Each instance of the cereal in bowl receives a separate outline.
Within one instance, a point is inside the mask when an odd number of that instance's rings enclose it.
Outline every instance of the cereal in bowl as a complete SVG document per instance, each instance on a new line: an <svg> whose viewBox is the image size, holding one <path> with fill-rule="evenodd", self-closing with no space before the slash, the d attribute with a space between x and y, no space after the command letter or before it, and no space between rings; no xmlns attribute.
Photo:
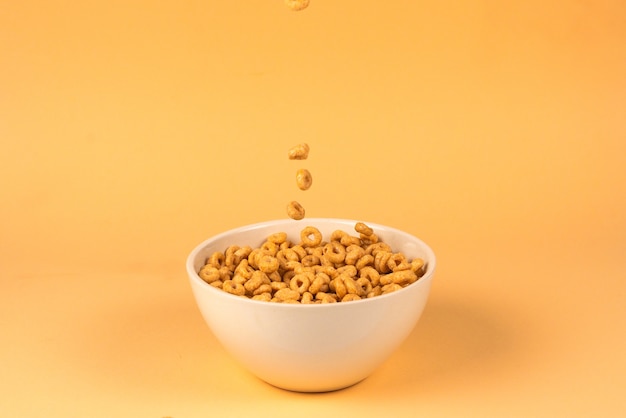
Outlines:
<svg viewBox="0 0 626 418"><path fill-rule="evenodd" d="M258 248L231 245L222 252L218 250L209 256L198 274L208 284L231 294L262 301L281 303L319 304L355 301L374 297L399 290L417 281L425 273L425 261L420 258L408 259L402 252L394 252L391 247L378 239L373 230L363 223L355 224L356 237L338 229L332 233L329 241L324 241L321 232L313 226L307 226L301 230L299 242L295 243L289 241L285 232L272 233Z"/></svg>

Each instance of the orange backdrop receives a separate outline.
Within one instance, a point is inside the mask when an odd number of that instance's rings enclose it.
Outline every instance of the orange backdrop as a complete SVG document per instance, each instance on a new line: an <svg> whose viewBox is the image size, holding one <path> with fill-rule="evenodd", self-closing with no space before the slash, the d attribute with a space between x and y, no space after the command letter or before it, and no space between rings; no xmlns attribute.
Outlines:
<svg viewBox="0 0 626 418"><path fill-rule="evenodd" d="M626 385L625 337L626 193L626 4L622 1L342 1L314 0L303 12L290 12L280 0L222 1L0 1L0 304L3 416L219 416L315 416L341 414L412 416L623 416L626 412L621 392ZM203 324L186 281L183 259L197 243L221 231L254 222L285 217L285 204L299 199L310 217L344 217L397 226L426 240L438 255L439 268L426 312L407 342L369 379L344 391L320 395L291 394L266 385L235 365ZM307 166L315 179L310 191L298 191L293 180L296 164L287 160L286 149L302 141L311 145Z"/></svg>

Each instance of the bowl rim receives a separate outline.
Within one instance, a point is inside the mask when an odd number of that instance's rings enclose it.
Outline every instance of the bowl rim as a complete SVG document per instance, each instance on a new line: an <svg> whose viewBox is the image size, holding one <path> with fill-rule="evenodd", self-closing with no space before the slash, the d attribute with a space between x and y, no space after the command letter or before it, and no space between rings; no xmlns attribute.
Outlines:
<svg viewBox="0 0 626 418"><path fill-rule="evenodd" d="M342 309L347 306L356 306L357 304L372 303L397 296L417 287L425 286L432 281L436 267L437 262L435 254L431 247L424 241L409 232L394 227L373 222L343 218L326 218L318 217L304 219L308 222L314 223L336 223L354 226L358 222L362 222L374 229L407 236L419 244L421 250L426 253L428 259L426 272L415 282L396 291L370 298L347 302L319 304L279 303L257 300L251 298L234 295L212 286L201 279L194 267L194 263L197 256L202 250L213 242L233 234L252 231L258 229L282 225L292 222L299 222L303 229L309 225L303 221L297 221L287 218L256 222L222 231L204 240L195 246L188 255L186 261L186 269L190 281L218 297L228 298L248 303L280 309Z"/></svg>

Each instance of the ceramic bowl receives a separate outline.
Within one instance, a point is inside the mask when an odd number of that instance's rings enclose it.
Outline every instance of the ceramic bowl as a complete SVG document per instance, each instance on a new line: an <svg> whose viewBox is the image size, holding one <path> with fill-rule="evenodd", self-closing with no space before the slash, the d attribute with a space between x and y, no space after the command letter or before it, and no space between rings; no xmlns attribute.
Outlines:
<svg viewBox="0 0 626 418"><path fill-rule="evenodd" d="M264 222L241 227L218 234L199 244L188 256L186 266L192 290L199 309L210 330L225 348L242 366L267 383L283 389L301 392L321 392L341 389L356 384L370 375L397 349L413 330L426 304L435 270L435 255L429 246L419 239L403 231L382 225L366 222L384 242L390 245L395 252L403 252L408 258L421 257L426 262L425 273L418 281L400 290L387 294L357 301L328 304L287 304L259 301L233 295L205 283L197 274L213 251L223 251L230 245L258 247L272 232L286 232L292 242L300 242L300 231L307 226L317 227L327 241L333 231L340 229L354 235L355 220L322 218L306 219L300 221L288 219Z"/></svg>

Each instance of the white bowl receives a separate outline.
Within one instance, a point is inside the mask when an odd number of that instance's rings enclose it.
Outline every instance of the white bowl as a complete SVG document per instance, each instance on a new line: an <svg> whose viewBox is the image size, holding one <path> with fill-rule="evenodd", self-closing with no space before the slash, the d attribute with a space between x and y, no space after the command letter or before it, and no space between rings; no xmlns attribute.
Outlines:
<svg viewBox="0 0 626 418"><path fill-rule="evenodd" d="M340 229L354 235L355 220L338 219L308 218L301 221L286 220L269 221L241 227L217 235L201 243L188 256L186 268L197 304L207 324L215 336L230 354L249 371L269 384L288 390L303 392L319 392L337 390L353 385L366 378L390 356L413 330L426 304L435 268L435 256L430 247L417 238L405 232L385 226L366 222L384 242L390 245L395 252L403 252L408 258L421 257L426 263L425 274L416 282L400 290L387 294L357 301L328 304L284 304L260 301L233 295L207 284L197 274L209 255L216 251L223 251L230 245L258 247L273 232L286 232L292 242L300 242L300 231L307 226L317 227L327 241L333 231Z"/></svg>

